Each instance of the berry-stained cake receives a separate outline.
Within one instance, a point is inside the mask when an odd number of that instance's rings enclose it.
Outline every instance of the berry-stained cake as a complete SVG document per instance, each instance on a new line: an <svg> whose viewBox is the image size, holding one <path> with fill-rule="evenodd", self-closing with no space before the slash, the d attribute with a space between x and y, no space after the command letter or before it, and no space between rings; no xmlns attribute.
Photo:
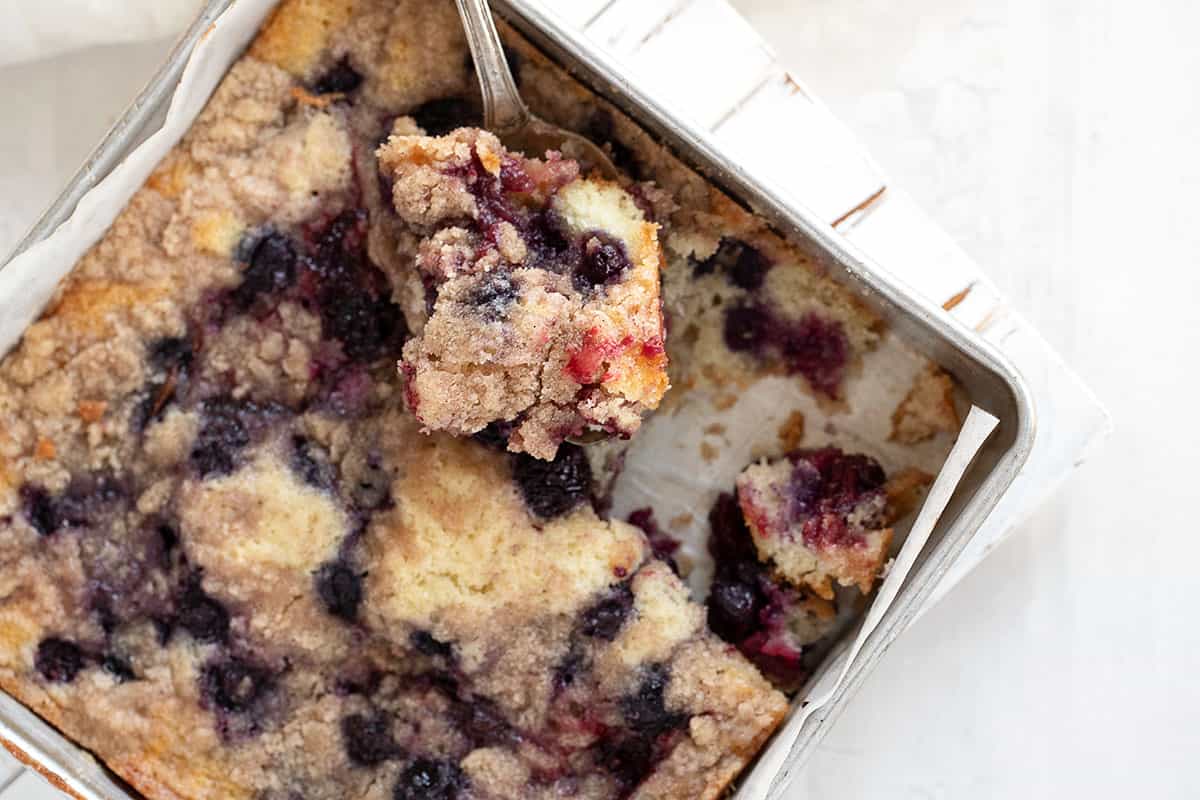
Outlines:
<svg viewBox="0 0 1200 800"><path fill-rule="evenodd" d="M782 689L795 690L807 674L809 648L827 638L839 619L837 587L856 589L860 596L870 593L887 559L893 534L891 523L910 512L930 478L914 469L900 470L890 480L874 458L827 447L800 451L750 465L737 477L735 493L721 493L709 514L709 549L717 568L707 602L709 624L716 633L739 648Z"/></svg>
<svg viewBox="0 0 1200 800"><path fill-rule="evenodd" d="M380 161L392 183L394 204L400 219L423 236L417 250L416 275L429 295L432 312L405 347L402 365L410 410L429 429L471 435L496 422L510 427L509 448L550 460L564 439L597 432L629 438L639 427L643 415L657 407L668 385L660 295L661 252L655 224L647 223L633 196L615 183L580 176L578 165L551 152L544 161L507 152L491 133L463 127L438 138L397 133L380 149Z"/></svg>

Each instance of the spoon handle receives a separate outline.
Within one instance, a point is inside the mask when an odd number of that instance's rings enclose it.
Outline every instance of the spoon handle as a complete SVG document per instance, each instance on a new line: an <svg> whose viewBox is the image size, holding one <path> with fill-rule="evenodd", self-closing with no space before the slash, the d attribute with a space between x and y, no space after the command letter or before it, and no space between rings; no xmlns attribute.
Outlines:
<svg viewBox="0 0 1200 800"><path fill-rule="evenodd" d="M530 118L530 112L520 97L506 59L488 4L487 0L457 0L458 6L481 87L484 109L485 127L498 134L511 132L524 127Z"/></svg>

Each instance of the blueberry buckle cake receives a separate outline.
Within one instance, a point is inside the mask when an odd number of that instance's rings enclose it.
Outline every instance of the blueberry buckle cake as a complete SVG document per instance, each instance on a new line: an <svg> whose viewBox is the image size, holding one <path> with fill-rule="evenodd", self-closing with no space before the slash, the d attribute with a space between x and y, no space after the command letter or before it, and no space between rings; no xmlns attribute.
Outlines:
<svg viewBox="0 0 1200 800"><path fill-rule="evenodd" d="M601 514L619 455L603 458L568 441L591 430L628 438L665 397L704 387L724 399L765 372L793 376L823 407L836 408L880 335L880 321L805 253L780 238L510 31L505 40L523 95L540 115L603 143L627 177L617 184L586 176L559 154L512 154L480 127L479 96L458 16L450 0L282 0L187 133L62 284L52 304L0 364L0 686L98 758L147 800L434 800L718 798L782 721L813 641L828 633L845 585L868 591L878 573L901 491L869 458L812 450L751 467L711 513L717 576L706 607L690 600L667 536ZM925 442L957 427L946 377L932 371L893 414L896 442Z"/></svg>
<svg viewBox="0 0 1200 800"><path fill-rule="evenodd" d="M638 429L643 414L657 407L667 387L664 335L659 295L660 250L656 225L646 222L634 198L616 183L579 177L579 165L551 152L545 162L505 151L492 133L463 127L439 139L398 131L380 150L380 162L392 180L395 209L406 224L425 235L418 246L416 273L431 297L432 312L405 347L402 364L409 408L428 429L471 435L496 422L510 427L509 448L550 460L563 440L592 430L629 437Z"/></svg>

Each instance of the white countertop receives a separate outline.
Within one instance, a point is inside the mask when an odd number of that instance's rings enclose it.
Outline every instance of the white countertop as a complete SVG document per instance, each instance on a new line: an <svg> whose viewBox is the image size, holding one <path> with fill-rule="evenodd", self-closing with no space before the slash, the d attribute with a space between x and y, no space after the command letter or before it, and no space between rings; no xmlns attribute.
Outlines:
<svg viewBox="0 0 1200 800"><path fill-rule="evenodd" d="M1198 606L1200 538L1192 529L1189 481L1200 434L1166 424L1190 410L1200 325L1191 306L1200 294L1200 227L1192 219L1200 186L1200 164L1191 152L1200 123L1200 52L1190 39L1200 27L1200 6L1183 0L1101 3L1090 0L805 0L732 0L777 47L783 60L863 139L882 166L958 239L1110 406L1118 430L1098 459L897 643L827 739L794 791L795 797L888 798L1197 797L1200 777L1184 759L1200 751L1200 630L1186 612ZM0 252L6 249L51 198L165 52L166 42L98 49L0 71L0 106L9 110L0 133ZM13 778L2 800L43 800L58 796L36 777L3 760Z"/></svg>

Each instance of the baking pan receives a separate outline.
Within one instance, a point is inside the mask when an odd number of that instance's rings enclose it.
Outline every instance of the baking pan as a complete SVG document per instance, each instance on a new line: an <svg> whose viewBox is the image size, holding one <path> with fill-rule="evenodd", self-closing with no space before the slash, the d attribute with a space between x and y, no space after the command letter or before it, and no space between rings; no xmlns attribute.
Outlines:
<svg viewBox="0 0 1200 800"><path fill-rule="evenodd" d="M512 25L593 91L618 106L684 161L772 223L779 233L825 252L833 276L857 292L908 344L954 374L969 401L995 414L1000 424L965 476L903 588L853 662L831 701L807 720L774 784L772 796L778 796L896 637L907 627L1011 482L1032 448L1035 427L1034 412L1027 386L1011 364L993 348L868 259L808 209L786 199L778 189L734 164L707 132L663 106L634 84L616 63L579 32L527 0L494 0L494 4ZM216 18L236 0L209 0L163 65L5 262L47 236L68 218L81 198L158 125L191 53ZM133 796L95 760L10 697L0 694L0 744L74 796L107 800L130 800ZM844 651L835 646L813 677L844 666ZM844 642L854 637L853 629L845 634Z"/></svg>

